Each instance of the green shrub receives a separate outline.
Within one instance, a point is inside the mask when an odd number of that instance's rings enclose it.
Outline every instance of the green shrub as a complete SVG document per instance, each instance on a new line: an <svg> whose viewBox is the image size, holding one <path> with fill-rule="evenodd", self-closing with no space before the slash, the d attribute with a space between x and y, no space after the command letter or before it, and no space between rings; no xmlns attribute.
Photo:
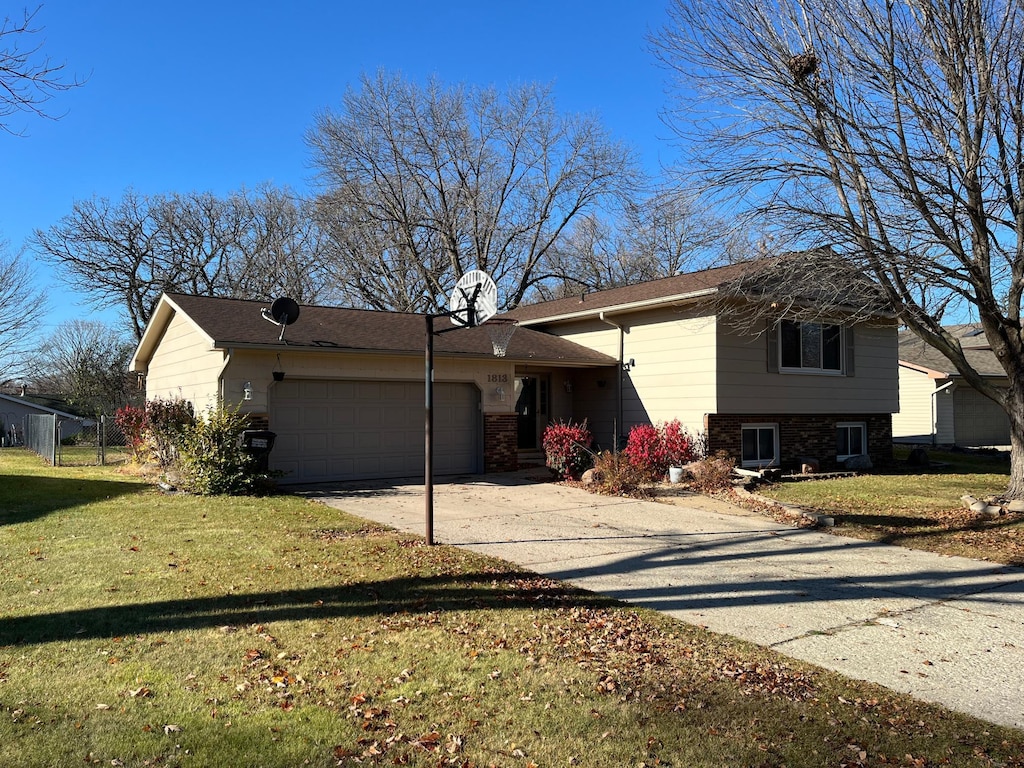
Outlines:
<svg viewBox="0 0 1024 768"><path fill-rule="evenodd" d="M241 447L241 433L248 427L248 417L237 411L221 408L212 408L180 433L178 447L178 465L183 490L200 495L248 495L266 490L268 478L259 472L257 459Z"/></svg>
<svg viewBox="0 0 1024 768"><path fill-rule="evenodd" d="M593 439L585 421L579 425L568 422L559 422L549 425L544 432L542 442L546 457L546 465L564 479L578 479L582 473L592 465L593 455L589 449Z"/></svg>

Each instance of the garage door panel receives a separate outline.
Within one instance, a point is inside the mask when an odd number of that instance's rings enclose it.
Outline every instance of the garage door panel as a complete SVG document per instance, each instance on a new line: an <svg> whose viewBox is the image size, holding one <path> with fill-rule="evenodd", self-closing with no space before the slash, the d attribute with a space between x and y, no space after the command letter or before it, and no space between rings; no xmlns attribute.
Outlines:
<svg viewBox="0 0 1024 768"><path fill-rule="evenodd" d="M422 476L424 461L424 391L422 383L347 380L311 381L297 379L281 382L271 390L271 428L278 436L271 457L271 467L287 473L281 483L321 482L339 480ZM435 383L434 388L434 465L437 475L479 472L481 459L480 440L479 391L471 384Z"/></svg>
<svg viewBox="0 0 1024 768"><path fill-rule="evenodd" d="M1009 444L1009 421L1007 415L998 404L971 388L959 385L954 391L954 435L956 444L964 446L989 446Z"/></svg>

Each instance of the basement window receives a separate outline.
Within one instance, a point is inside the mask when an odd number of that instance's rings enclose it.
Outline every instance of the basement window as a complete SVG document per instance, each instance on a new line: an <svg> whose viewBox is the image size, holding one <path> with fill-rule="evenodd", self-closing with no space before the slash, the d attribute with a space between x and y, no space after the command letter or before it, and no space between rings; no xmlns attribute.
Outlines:
<svg viewBox="0 0 1024 768"><path fill-rule="evenodd" d="M747 467L756 467L760 468L779 465L779 449L778 424L744 424L741 429L741 444L742 466Z"/></svg>

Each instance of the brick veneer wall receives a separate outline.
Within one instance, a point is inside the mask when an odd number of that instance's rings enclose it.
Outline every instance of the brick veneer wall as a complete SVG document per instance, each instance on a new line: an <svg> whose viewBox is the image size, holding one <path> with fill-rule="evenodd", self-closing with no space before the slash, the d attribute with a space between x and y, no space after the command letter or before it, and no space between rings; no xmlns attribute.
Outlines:
<svg viewBox="0 0 1024 768"><path fill-rule="evenodd" d="M484 414L484 472L501 472L518 470L518 414Z"/></svg>
<svg viewBox="0 0 1024 768"><path fill-rule="evenodd" d="M782 468L795 468L801 458L808 457L818 459L822 470L839 469L836 459L836 424L861 422L866 423L869 455L876 466L883 466L892 462L892 422L890 414L856 415L842 415L822 414L791 416L768 414L710 414L705 417L705 427L708 438L708 447L711 454L723 450L738 460L741 454L741 429L743 424L778 424L780 457Z"/></svg>

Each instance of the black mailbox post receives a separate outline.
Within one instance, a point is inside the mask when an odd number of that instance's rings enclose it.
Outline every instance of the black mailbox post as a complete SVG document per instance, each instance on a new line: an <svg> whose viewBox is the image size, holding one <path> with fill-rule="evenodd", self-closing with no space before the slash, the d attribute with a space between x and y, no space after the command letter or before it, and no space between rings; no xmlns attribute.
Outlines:
<svg viewBox="0 0 1024 768"><path fill-rule="evenodd" d="M269 471L269 455L274 445L276 433L266 430L243 430L240 439L242 449L255 457L258 470L265 473Z"/></svg>

